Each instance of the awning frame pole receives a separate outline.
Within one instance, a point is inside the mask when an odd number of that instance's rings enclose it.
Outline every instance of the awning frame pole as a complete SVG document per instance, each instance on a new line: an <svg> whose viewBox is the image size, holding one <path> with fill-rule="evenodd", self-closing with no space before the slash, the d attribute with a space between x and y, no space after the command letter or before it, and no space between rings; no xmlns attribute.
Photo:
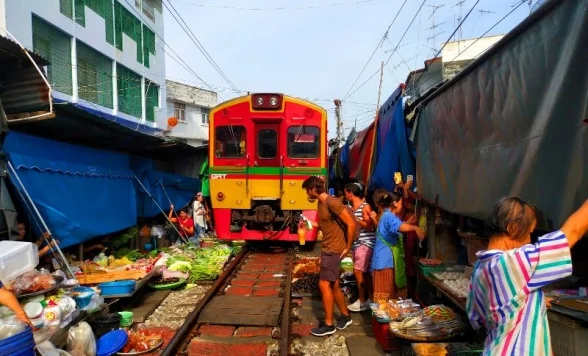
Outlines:
<svg viewBox="0 0 588 356"><path fill-rule="evenodd" d="M170 198L162 182L159 182L167 198L170 203L170 206L174 204L173 203ZM173 212L176 218L179 222L179 218L174 208Z"/></svg>
<svg viewBox="0 0 588 356"><path fill-rule="evenodd" d="M142 188L146 193L152 200L161 212L172 226L182 240L186 243L188 243L188 240L181 235L179 231L174 224L169 218L168 216L157 202L155 199L145 187L142 183L137 177L138 176L134 176L135 180L140 184Z"/></svg>
<svg viewBox="0 0 588 356"><path fill-rule="evenodd" d="M18 188L16 189L27 206L28 207L34 210L34 215L36 215L47 233L52 236L51 232L28 192L18 175L10 160L7 160L7 164L14 177L22 189L22 193ZM56 243L55 247L59 254L69 274L70 279L77 279L71 269L66 259L58 245ZM46 237L43 234L43 238L53 252L53 248ZM22 196L23 192L26 197L26 199ZM30 204L30 207L26 203L27 200Z"/></svg>

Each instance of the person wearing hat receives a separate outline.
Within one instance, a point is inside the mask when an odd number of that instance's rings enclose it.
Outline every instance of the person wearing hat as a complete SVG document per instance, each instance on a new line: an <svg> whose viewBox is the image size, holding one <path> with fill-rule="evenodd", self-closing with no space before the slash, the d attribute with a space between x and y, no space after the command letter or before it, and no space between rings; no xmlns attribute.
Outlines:
<svg viewBox="0 0 588 356"><path fill-rule="evenodd" d="M206 223L205 219L206 215L206 209L204 203L204 198L202 193L198 192L195 197L192 208L193 208L193 214L195 229L195 236L198 240L204 233L206 229Z"/></svg>

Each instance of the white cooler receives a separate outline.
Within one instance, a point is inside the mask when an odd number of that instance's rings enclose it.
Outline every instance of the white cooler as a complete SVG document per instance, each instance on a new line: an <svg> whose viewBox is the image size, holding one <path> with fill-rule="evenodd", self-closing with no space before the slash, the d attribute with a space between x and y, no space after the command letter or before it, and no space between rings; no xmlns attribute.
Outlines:
<svg viewBox="0 0 588 356"><path fill-rule="evenodd" d="M37 245L29 242L13 241L0 241L0 280L3 284L7 284L14 279L19 276L36 268L39 262Z"/></svg>

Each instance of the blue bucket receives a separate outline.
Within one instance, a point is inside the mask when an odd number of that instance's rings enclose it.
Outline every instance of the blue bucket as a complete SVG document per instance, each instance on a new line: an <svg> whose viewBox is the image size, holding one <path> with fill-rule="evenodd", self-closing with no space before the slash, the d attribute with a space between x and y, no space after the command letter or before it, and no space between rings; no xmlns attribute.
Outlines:
<svg viewBox="0 0 588 356"><path fill-rule="evenodd" d="M75 292L81 293L83 295L79 296L75 296L73 299L75 300L77 308L82 309L88 306L90 303L95 292L94 289L87 287L76 287L72 290Z"/></svg>
<svg viewBox="0 0 588 356"><path fill-rule="evenodd" d="M103 283L98 285L98 287L101 291L102 296L119 295L126 295L131 294L134 292L136 281L132 280L122 280L124 281L109 282Z"/></svg>
<svg viewBox="0 0 588 356"><path fill-rule="evenodd" d="M30 328L26 328L23 332L0 341L0 356L9 356L7 355L16 356L35 356L35 344L32 331Z"/></svg>

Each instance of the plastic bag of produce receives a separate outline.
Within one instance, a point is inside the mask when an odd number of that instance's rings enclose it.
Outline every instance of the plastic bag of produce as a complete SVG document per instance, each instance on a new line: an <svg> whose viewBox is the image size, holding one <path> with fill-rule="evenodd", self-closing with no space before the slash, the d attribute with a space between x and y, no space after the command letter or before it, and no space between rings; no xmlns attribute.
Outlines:
<svg viewBox="0 0 588 356"><path fill-rule="evenodd" d="M35 270L36 271L30 271L16 278L11 284L12 289L17 296L20 295L38 292L48 290L52 288L56 283L54 279L51 275L47 274L42 274Z"/></svg>
<svg viewBox="0 0 588 356"><path fill-rule="evenodd" d="M93 333L91 328L89 324L85 322L80 322L80 323L70 328L68 335L67 342L67 351L73 356L96 356L96 341Z"/></svg>

